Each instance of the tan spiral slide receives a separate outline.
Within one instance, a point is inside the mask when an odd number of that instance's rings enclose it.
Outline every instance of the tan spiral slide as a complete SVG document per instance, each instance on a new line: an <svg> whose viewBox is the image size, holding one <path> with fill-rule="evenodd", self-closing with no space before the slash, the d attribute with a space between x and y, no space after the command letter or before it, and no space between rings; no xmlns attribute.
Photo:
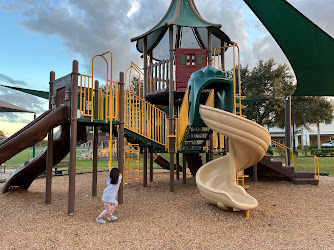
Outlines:
<svg viewBox="0 0 334 250"><path fill-rule="evenodd" d="M236 183L236 173L255 164L260 161L266 152L271 139L268 131L263 127L258 124L247 119L222 110L202 105L200 105L199 112L204 123L210 128L218 133L223 134L229 138L229 154L220 158L209 162L204 165L197 171L196 178L196 183L202 196L216 204L222 209L234 208L240 210L249 210L257 207L258 203L256 199L248 194L245 189Z"/></svg>

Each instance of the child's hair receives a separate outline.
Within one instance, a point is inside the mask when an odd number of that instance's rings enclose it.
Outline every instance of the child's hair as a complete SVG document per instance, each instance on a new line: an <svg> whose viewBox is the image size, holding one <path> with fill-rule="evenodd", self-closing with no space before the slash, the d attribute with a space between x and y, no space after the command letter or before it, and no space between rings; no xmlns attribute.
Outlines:
<svg viewBox="0 0 334 250"><path fill-rule="evenodd" d="M110 172L111 184L117 184L120 172L118 168L112 168Z"/></svg>

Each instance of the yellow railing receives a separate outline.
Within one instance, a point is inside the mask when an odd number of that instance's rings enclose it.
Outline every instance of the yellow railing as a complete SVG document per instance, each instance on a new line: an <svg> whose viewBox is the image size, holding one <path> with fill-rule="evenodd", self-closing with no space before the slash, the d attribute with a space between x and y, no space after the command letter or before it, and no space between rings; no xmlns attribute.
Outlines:
<svg viewBox="0 0 334 250"><path fill-rule="evenodd" d="M92 76L85 75L81 74L80 77L80 84L79 88L80 98L80 104L79 108L81 116L90 117L92 121L93 119L93 96L94 92L93 90L94 88L93 83Z"/></svg>
<svg viewBox="0 0 334 250"><path fill-rule="evenodd" d="M179 117L176 121L177 127L176 125L177 131L177 148L181 148L181 143L188 126L188 87L185 92L181 106L179 112Z"/></svg>
<svg viewBox="0 0 334 250"><path fill-rule="evenodd" d="M132 61L131 60L131 64L129 67L125 72L125 88L130 91L130 92L135 93L135 90L133 85L131 85L131 78L132 68L138 75L138 93L137 95L142 98L143 97L141 81L142 81L143 73L140 67ZM126 74L130 73L129 74L129 75Z"/></svg>
<svg viewBox="0 0 334 250"><path fill-rule="evenodd" d="M94 61L96 57L102 57L106 63L106 92L103 97L106 103L108 103L108 108L105 108L105 114L100 113L101 109L99 107L99 112L98 117L104 116L106 120L110 119L114 116L115 112L112 111L111 118L108 110L115 109L115 105L110 101L106 101L113 97L109 97L109 95L118 95L112 92L116 91L112 88L118 84L112 83L112 53L109 51L99 55L95 55L92 59L92 72L91 76L81 74L80 77L80 87L79 85L80 91L80 106L79 108L81 116L88 117L93 121L94 117L94 105L93 101L94 93ZM109 62L105 56L106 54L110 54L110 60ZM98 96L101 97L104 95L99 93L98 92ZM118 99L116 103L118 104ZM103 103L98 103L101 104Z"/></svg>
<svg viewBox="0 0 334 250"><path fill-rule="evenodd" d="M319 164L318 157L314 155L313 157L314 163L314 178L318 178L318 186L320 186L320 175Z"/></svg>
<svg viewBox="0 0 334 250"><path fill-rule="evenodd" d="M137 180L138 184L140 183L140 148L138 144L130 144L128 141L127 143L125 138L124 163L124 185L129 183L129 179L133 179ZM132 174L129 173L131 172Z"/></svg>
<svg viewBox="0 0 334 250"><path fill-rule="evenodd" d="M117 82L112 81L111 83L109 80L104 91L100 89L98 93L98 101L99 99L98 108L99 106L98 113L98 119L103 120L107 122L109 121L118 120L119 113L118 108L119 110L119 86Z"/></svg>
<svg viewBox="0 0 334 250"><path fill-rule="evenodd" d="M294 168L294 162L293 153L292 149L288 147L273 140L271 140L271 142L272 144L281 148L285 150L286 164L288 164L288 150L290 151L291 155L291 163Z"/></svg>
<svg viewBox="0 0 334 250"><path fill-rule="evenodd" d="M246 185L244 180L249 177L249 175L245 175L244 172L244 170L242 170L236 173L236 182L238 185L241 180L241 186L246 189L247 188L249 188L249 185Z"/></svg>
<svg viewBox="0 0 334 250"><path fill-rule="evenodd" d="M232 47L233 49L233 78L234 98L234 114L236 114L245 117L242 113L242 108L243 110L246 106L242 105L242 100L245 99L245 96L242 96L241 86L240 57L240 51L238 46L235 42L235 44L214 49L214 65L216 65L218 69L223 70L222 68L222 64L220 56L223 53L221 52L225 53L226 48ZM236 48L237 50L237 67L236 64Z"/></svg>
<svg viewBox="0 0 334 250"><path fill-rule="evenodd" d="M166 146L166 131L167 123L166 125L167 118L165 113L151 104L145 101L132 93L125 91L125 128L142 136L150 140L160 144Z"/></svg>

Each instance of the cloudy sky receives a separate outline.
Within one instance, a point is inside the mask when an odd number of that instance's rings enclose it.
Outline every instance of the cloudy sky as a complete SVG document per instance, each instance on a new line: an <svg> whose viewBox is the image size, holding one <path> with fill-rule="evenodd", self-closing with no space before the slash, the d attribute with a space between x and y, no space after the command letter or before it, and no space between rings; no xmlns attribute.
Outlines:
<svg viewBox="0 0 334 250"><path fill-rule="evenodd" d="M56 78L70 73L73 59L79 60L80 73L91 74L91 60L94 55L109 51L113 51L113 72L115 81L119 71L124 71L129 65L131 60L141 66L140 54L135 50L135 43L131 43L130 39L147 31L159 22L169 7L170 0L35 0L2 0L0 4L1 39L0 44L0 84L48 91L49 71L56 71ZM195 0L196 5L203 18L211 22L222 24L222 28L231 39L239 44L242 56L242 64L253 67L259 59L266 59L273 56L278 63L288 63L285 57L270 35L256 17L242 0ZM333 37L334 33L333 21L334 17L334 0L289 0L289 2L320 27ZM35 97L0 87L0 99L33 111L39 115L47 109L47 102ZM33 114L2 113L0 117L0 130L10 135L33 119Z"/></svg>

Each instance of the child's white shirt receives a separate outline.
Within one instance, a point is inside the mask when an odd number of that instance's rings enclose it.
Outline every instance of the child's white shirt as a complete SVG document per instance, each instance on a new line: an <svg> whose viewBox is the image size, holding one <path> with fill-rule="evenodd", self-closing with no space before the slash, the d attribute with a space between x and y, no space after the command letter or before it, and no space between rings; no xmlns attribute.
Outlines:
<svg viewBox="0 0 334 250"><path fill-rule="evenodd" d="M118 179L118 180L117 184L112 184L110 183L111 179L110 176L108 176L107 181L107 186L104 191L102 197L102 199L105 203L106 202L114 203L114 202L116 198L117 194L122 178L121 174Z"/></svg>

